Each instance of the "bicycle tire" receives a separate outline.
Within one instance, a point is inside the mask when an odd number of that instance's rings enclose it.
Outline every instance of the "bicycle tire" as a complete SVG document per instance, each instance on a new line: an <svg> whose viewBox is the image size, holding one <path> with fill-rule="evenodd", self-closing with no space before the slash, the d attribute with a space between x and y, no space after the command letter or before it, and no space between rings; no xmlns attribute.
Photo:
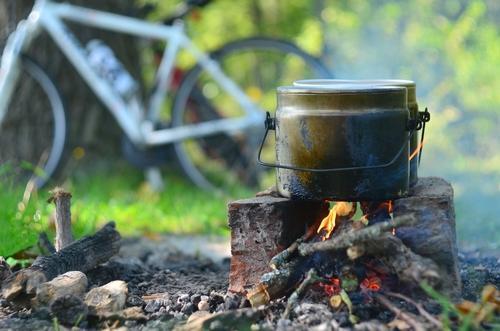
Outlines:
<svg viewBox="0 0 500 331"><path fill-rule="evenodd" d="M0 125L0 164L9 169L2 169L2 173L16 182L32 182L36 188L40 188L46 184L60 166L62 157L66 147L67 135L67 119L63 100L55 83L42 67L33 59L26 55L22 55L20 59L21 67L21 73L8 106L6 116ZM52 126L48 131L47 126Z"/></svg>
<svg viewBox="0 0 500 331"><path fill-rule="evenodd" d="M245 137L231 137L226 134L220 134L210 137L189 140L191 142L195 140L202 147L198 151L190 153L186 141L174 143L174 147L180 164L187 176L198 186L205 189L227 191L226 183L221 183L221 179L213 179L200 168L208 166L206 161L194 161L195 154L212 154L208 159L221 159L226 165L221 168L223 176L236 175L237 179L231 178L227 181L239 182L253 188L262 188L258 178L259 169L255 162L256 142L260 142L259 137L250 144ZM302 61L305 69L310 70L311 77L332 77L329 71L318 59L302 50L292 43L276 39L266 38L249 38L228 43L209 55L214 59L224 68L226 58L247 52L270 51L275 53L278 67L287 61L295 66L296 60ZM186 74L175 96L172 117L172 127L181 126L188 122L186 116L194 116L188 112L192 112L200 121L225 117L220 108L214 107L214 102L204 95L204 90L208 85L200 86L200 77L204 74L201 66L197 65ZM280 85L291 84L293 80L308 77L298 74L294 77L288 77L285 81L278 79L273 80L270 85L262 89L264 97L272 97L275 103L275 88ZM225 73L236 82L235 73ZM243 86L239 84L247 92L253 86ZM264 65L264 61L257 63L256 69ZM274 111L275 105L263 109ZM268 60L269 56L263 56L263 60ZM263 70L273 69L268 67ZM247 74L254 74L253 71ZM279 69L274 69L277 73Z"/></svg>

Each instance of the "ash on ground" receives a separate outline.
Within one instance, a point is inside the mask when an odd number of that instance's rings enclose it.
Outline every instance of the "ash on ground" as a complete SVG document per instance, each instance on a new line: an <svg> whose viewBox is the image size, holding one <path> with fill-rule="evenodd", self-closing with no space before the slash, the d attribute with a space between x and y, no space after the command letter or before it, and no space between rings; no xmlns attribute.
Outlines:
<svg viewBox="0 0 500 331"><path fill-rule="evenodd" d="M349 315L346 309L335 311L329 306L328 299L313 291L309 292L295 307L287 319L280 319L286 305L286 299L280 299L267 306L254 309L250 308L247 300L243 297L227 293L228 284L229 262L228 258L216 262L199 254L186 254L168 243L168 238L157 241L140 237L140 239L124 239L120 253L107 263L87 273L90 288L101 286L113 280L122 280L127 283L128 289L126 305L132 313L124 314L112 314L104 318L90 318L79 322L78 327L82 329L93 329L125 327L130 330L149 330L183 328L193 330L197 329L230 330L244 329L261 330L365 330L372 329L378 325L380 330L385 330L386 324L394 318L393 314L366 300L353 298L354 314L360 318L361 322L353 326L349 320ZM463 298L475 301L484 285L490 283L500 288L500 259L475 252L459 253L463 291ZM47 330L71 328L56 323L50 313L16 309L0 296L0 330ZM424 303L425 308L432 313L439 313L439 306L430 301ZM400 302L401 307L408 311L415 309Z"/></svg>

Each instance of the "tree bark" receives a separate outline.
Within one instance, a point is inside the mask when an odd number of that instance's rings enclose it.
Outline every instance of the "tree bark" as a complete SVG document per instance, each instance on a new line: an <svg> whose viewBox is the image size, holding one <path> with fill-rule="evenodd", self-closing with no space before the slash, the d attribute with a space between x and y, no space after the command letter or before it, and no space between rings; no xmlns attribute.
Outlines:
<svg viewBox="0 0 500 331"><path fill-rule="evenodd" d="M99 154L116 155L121 137L121 132L110 114L105 111L93 93L47 34L44 32L36 38L27 53L43 66L52 76L59 88L64 100L70 124L68 133L69 147L86 146L86 152L95 152ZM138 40L130 36L83 26L75 23L66 22L70 30L76 37L83 47L89 40L97 38L102 40L113 49L116 56L136 80L141 80L141 71L138 65L139 53ZM3 45L8 35L21 19L25 19L33 7L33 0L5 0L0 3L0 45L3 50ZM140 14L134 0L67 0L70 4L132 16ZM37 102L30 102L30 111L36 111ZM33 125L43 125L43 123L33 123ZM24 91L17 91L21 95Z"/></svg>

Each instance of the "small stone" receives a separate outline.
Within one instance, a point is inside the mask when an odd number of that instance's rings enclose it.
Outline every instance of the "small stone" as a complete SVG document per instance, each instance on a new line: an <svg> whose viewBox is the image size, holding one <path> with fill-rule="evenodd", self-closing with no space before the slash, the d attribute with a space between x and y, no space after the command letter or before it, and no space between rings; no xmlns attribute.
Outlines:
<svg viewBox="0 0 500 331"><path fill-rule="evenodd" d="M89 291L85 297L85 302L93 313L98 315L112 312L116 312L124 308L128 291L127 284L123 281L117 280L100 287L94 288L90 291Z"/></svg>
<svg viewBox="0 0 500 331"><path fill-rule="evenodd" d="M159 301L157 300L151 300L149 301L148 301L144 309L147 313L153 313L159 310L161 306Z"/></svg>
<svg viewBox="0 0 500 331"><path fill-rule="evenodd" d="M205 295L202 295L200 299L200 301L209 301L209 296Z"/></svg>
<svg viewBox="0 0 500 331"><path fill-rule="evenodd" d="M78 326L79 322L86 320L88 312L88 308L86 304L79 297L72 295L65 295L55 299L50 306L50 310L53 316L57 318L58 322L64 325L71 326Z"/></svg>
<svg viewBox="0 0 500 331"><path fill-rule="evenodd" d="M146 304L145 303L145 302L140 296L136 295L129 295L127 298L126 302L127 306L137 306L141 307Z"/></svg>
<svg viewBox="0 0 500 331"><path fill-rule="evenodd" d="M181 310L181 312L187 315L189 315L193 313L195 309L195 305L193 303L189 302L185 304L184 305Z"/></svg>
<svg viewBox="0 0 500 331"><path fill-rule="evenodd" d="M35 297L33 300L34 305L38 307L50 305L56 299L67 295L71 295L82 298L87 288L88 282L86 275L79 271L71 271L56 277L50 281L43 283L37 288Z"/></svg>
<svg viewBox="0 0 500 331"><path fill-rule="evenodd" d="M235 309L239 308L241 301L240 297L237 295L230 293L228 294L227 294L224 300L224 308L227 310Z"/></svg>
<svg viewBox="0 0 500 331"><path fill-rule="evenodd" d="M214 291L213 290L210 294L210 298L209 302L211 307L217 307L219 304L224 303L224 296Z"/></svg>
<svg viewBox="0 0 500 331"><path fill-rule="evenodd" d="M190 297L191 304L192 302L194 305L198 305L198 304L201 300L201 295L199 294L195 294Z"/></svg>
<svg viewBox="0 0 500 331"><path fill-rule="evenodd" d="M201 300L198 304L198 310L201 311L209 311L210 307L209 303L205 300Z"/></svg>
<svg viewBox="0 0 500 331"><path fill-rule="evenodd" d="M178 302L184 303L188 301L190 299L189 294L180 294L178 298Z"/></svg>

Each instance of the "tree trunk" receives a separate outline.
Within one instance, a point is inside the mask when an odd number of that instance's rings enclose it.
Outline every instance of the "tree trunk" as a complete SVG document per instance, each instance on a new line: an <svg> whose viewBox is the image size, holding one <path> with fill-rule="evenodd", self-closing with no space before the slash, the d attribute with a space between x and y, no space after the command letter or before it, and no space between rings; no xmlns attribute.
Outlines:
<svg viewBox="0 0 500 331"><path fill-rule="evenodd" d="M59 88L64 100L70 124L68 133L69 145L69 151L78 146L86 146L86 152L96 152L100 154L117 155L121 132L109 113L103 108L93 93L45 32L44 31L34 42L28 51L29 55L42 65L54 79ZM141 80L140 69L138 65L139 53L138 40L130 36L117 34L113 32L105 31L67 22L69 28L75 35L83 48L89 40L96 38L102 40L113 49L114 53L136 80ZM20 20L26 18L33 5L33 0L1 0L0 5L0 45L2 49L7 36L15 27ZM134 0L68 0L72 4L136 17L139 13ZM30 108L36 104L30 101ZM40 122L35 125L44 125Z"/></svg>

